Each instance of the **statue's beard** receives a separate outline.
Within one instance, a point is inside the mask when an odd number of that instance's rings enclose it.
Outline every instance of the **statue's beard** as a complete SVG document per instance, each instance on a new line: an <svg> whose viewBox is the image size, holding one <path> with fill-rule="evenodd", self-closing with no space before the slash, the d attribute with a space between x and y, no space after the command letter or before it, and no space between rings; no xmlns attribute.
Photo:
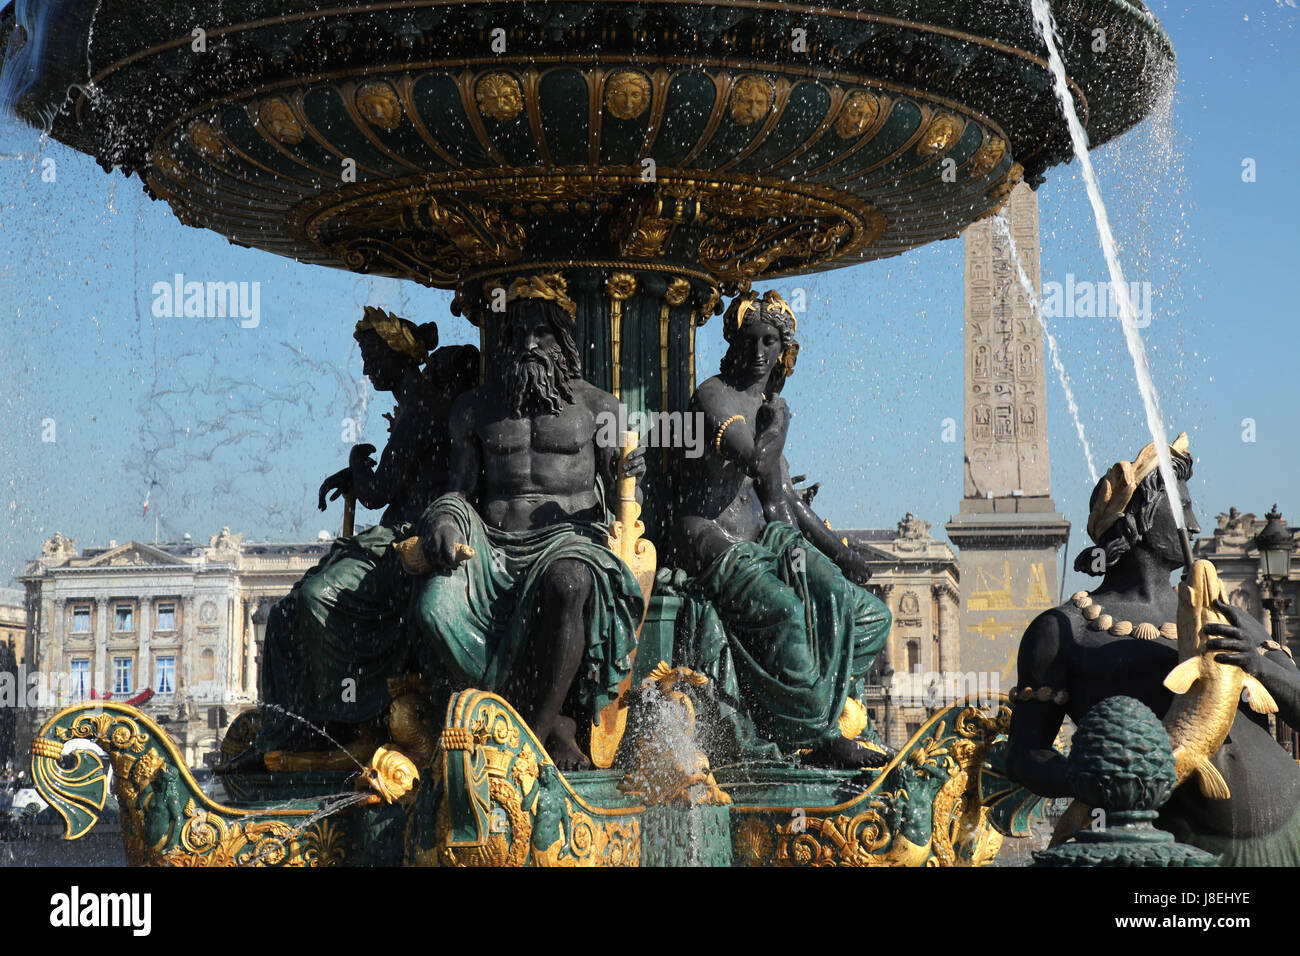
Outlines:
<svg viewBox="0 0 1300 956"><path fill-rule="evenodd" d="M501 377L501 386L505 400L515 417L520 417L546 413L557 414L572 401L572 391L559 369L558 355L535 351L507 362Z"/></svg>

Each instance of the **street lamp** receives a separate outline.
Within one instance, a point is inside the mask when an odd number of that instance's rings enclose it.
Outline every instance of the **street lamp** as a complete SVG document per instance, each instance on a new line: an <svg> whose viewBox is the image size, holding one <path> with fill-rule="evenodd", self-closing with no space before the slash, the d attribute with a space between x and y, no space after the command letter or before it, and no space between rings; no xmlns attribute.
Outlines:
<svg viewBox="0 0 1300 956"><path fill-rule="evenodd" d="M1267 514L1265 527L1253 540L1258 553L1262 585L1262 604L1270 613L1272 639L1284 648L1289 646L1286 630L1286 614L1292 599L1284 597L1284 587L1289 575L1292 546L1292 535L1274 503L1273 509ZM1278 740L1296 756L1298 749L1294 732L1278 718L1276 731Z"/></svg>

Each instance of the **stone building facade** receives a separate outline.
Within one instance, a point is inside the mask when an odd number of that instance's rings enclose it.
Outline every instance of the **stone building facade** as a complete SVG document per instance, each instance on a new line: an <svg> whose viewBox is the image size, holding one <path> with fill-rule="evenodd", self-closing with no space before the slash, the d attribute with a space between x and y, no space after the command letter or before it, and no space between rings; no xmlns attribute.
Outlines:
<svg viewBox="0 0 1300 956"><path fill-rule="evenodd" d="M230 719L258 699L258 667L267 611L329 548L330 540L305 543L248 543L225 528L204 546L191 541L162 544L128 543L78 551L74 540L56 533L22 575L29 612L24 642L26 670L37 674L38 704L19 725L19 747L26 748L35 729L57 709L93 696L127 700L150 688L155 694L141 709L164 723L190 766L199 767L215 751Z"/></svg>
<svg viewBox="0 0 1300 956"><path fill-rule="evenodd" d="M849 530L839 532L847 544L867 561L873 574L867 587L887 604L894 618L886 649L877 660L868 679L865 704L877 730L890 746L900 747L920 728L931 712L952 698L976 695L977 689L963 669L958 562L951 546L930 536L930 525L908 513L894 529Z"/></svg>
<svg viewBox="0 0 1300 956"><path fill-rule="evenodd" d="M1272 631L1270 612L1263 606L1262 581L1258 552L1252 540L1265 527L1265 518L1251 513L1243 513L1232 506L1228 512L1217 515L1216 526L1210 535L1199 538L1193 545L1194 556L1213 561L1229 601L1262 621ZM1292 600L1286 616L1288 644L1294 655L1300 656L1300 629L1297 618L1300 607L1300 530L1292 529L1293 544L1290 573L1282 588L1282 596Z"/></svg>
<svg viewBox="0 0 1300 956"><path fill-rule="evenodd" d="M0 588L0 644L8 644L14 653L17 663L22 663L24 659L27 614L24 590L12 588Z"/></svg>

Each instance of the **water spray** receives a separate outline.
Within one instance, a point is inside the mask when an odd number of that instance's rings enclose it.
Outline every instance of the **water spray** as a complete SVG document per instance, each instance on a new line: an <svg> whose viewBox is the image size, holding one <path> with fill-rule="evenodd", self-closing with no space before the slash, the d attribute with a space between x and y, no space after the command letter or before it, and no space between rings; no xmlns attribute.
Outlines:
<svg viewBox="0 0 1300 956"><path fill-rule="evenodd" d="M1173 470L1169 445L1143 342L1136 321L1136 313L1119 259L1118 250L1090 156L1086 134L1081 125L1068 85L1063 61L1057 46L1055 23L1048 0L1031 0L1034 21L1046 47L1055 90L1068 126L1074 153L1078 160L1096 222L1103 251L1106 258L1113 292L1118 297L1125 342L1133 362L1149 431L1155 445L1160 472L1174 519L1182 540L1186 570L1190 571L1192 561L1190 540L1180 501L1176 501L1177 482Z"/></svg>

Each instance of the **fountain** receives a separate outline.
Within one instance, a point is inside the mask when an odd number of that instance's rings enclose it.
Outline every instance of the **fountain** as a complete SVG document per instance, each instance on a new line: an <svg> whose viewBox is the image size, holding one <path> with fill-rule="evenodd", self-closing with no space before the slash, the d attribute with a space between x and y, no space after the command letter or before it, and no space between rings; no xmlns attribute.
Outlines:
<svg viewBox="0 0 1300 956"><path fill-rule="evenodd" d="M0 101L54 138L136 178L183 223L294 260L455 290L452 311L478 327L487 383L522 314L564 323L594 403L609 396L633 415L705 413L695 365L695 332L732 297L727 341L781 328L780 364L755 392L763 407L720 417L705 438L717 455L783 427L780 391L797 355L794 314L779 298L748 296L752 283L866 263L947 238L1000 209L1014 188L1075 155L1071 132L1060 123L1056 86L1064 91L1094 147L1124 133L1154 106L1150 77L1172 64L1169 41L1142 5L1121 0L1070 0L1056 7L1056 32L1072 74L1051 63L1024 2L921 3L571 2L340 2L324 9L276 0L81 3L22 0L0 15L7 52ZM611 629L632 632L634 652L607 663L609 685L592 694L591 769L559 769L548 738L520 714L530 689L462 680L442 695L404 674L390 677L392 739L374 749L358 780L352 764L232 773L232 805L215 805L198 791L163 732L142 715L114 705L76 705L51 718L33 743L36 778L75 836L88 830L104 800L104 766L78 750L74 768L61 764L67 739L94 739L115 765L132 862L201 864L437 863L584 866L693 861L796 865L980 865L994 858L1003 835L1023 833L1040 800L1006 780L1002 757L1011 711L1006 699L962 702L936 712L897 755L876 748L851 692L888 629L835 540L790 487L783 460L767 460L758 477L814 548L766 532L752 542L781 567L763 586L810 609L846 671L806 701L835 739L803 742L785 705L734 676L757 601L698 589L702 551L675 542L695 492L667 452L637 459L622 442L607 546L617 560L582 559L616 585L605 602ZM441 574L499 573L516 585L529 568L496 568L497 539L440 499L442 510L406 530L397 550L421 600ZM668 758L646 745L654 687L702 720L697 754L679 726ZM704 756L719 722L767 742L728 764ZM433 614L416 642L450 646ZM231 729L231 740L255 740L252 716ZM356 781L367 793L344 807L336 795ZM710 625L727 638L706 655L702 636ZM812 611L857 608L852 619ZM384 324L389 345L404 333Z"/></svg>

